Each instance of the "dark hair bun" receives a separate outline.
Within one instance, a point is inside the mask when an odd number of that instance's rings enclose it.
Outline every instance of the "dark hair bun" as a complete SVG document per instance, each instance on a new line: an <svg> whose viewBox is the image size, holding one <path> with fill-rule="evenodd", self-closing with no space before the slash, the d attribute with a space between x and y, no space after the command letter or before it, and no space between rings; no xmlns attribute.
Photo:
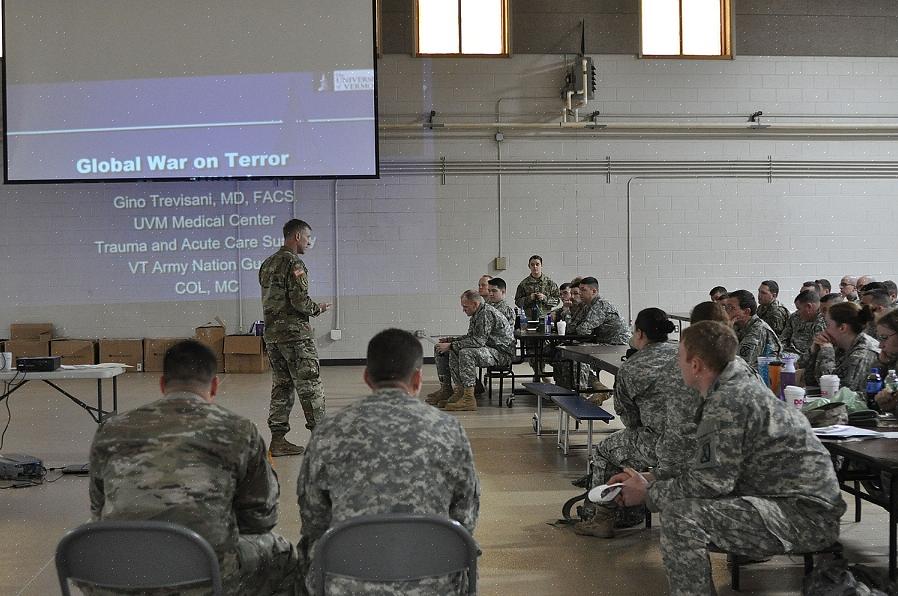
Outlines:
<svg viewBox="0 0 898 596"><path fill-rule="evenodd" d="M671 333L677 328L672 321L666 320L660 325L661 329L658 330L662 333Z"/></svg>

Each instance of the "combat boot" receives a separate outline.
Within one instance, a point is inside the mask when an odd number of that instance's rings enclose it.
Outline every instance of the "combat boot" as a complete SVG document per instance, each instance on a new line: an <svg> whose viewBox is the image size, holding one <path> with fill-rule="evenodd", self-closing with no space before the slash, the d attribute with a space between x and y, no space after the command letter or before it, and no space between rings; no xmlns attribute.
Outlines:
<svg viewBox="0 0 898 596"><path fill-rule="evenodd" d="M614 538L615 534L614 525L614 510L603 507L597 507L593 516L589 519L580 521L574 524L574 532L579 535L599 537L600 538Z"/></svg>
<svg viewBox="0 0 898 596"><path fill-rule="evenodd" d="M276 457L296 455L300 455L304 453L304 447L293 444L285 439L284 434L278 434L272 436L269 452L272 457Z"/></svg>
<svg viewBox="0 0 898 596"><path fill-rule="evenodd" d="M456 401L460 400L463 394L463 388L457 386L452 393L447 396L442 397L440 401L438 402L437 407L441 409L445 409L448 404L458 402Z"/></svg>
<svg viewBox="0 0 898 596"><path fill-rule="evenodd" d="M477 378L475 382L475 395L479 396L484 394L486 390L480 378Z"/></svg>
<svg viewBox="0 0 898 596"><path fill-rule="evenodd" d="M451 385L443 385L439 390L428 395L425 401L428 404L434 406L438 406L441 401L448 401L453 393Z"/></svg>
<svg viewBox="0 0 898 596"><path fill-rule="evenodd" d="M474 387L465 387L463 393L460 399L456 401L448 403L446 407L446 411L476 411L477 409L476 399L474 393Z"/></svg>

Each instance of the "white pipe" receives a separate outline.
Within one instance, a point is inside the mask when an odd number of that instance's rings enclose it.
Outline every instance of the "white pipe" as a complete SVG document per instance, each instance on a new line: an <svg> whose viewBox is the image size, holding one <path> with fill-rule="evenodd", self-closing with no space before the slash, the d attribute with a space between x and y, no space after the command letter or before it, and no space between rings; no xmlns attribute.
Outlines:
<svg viewBox="0 0 898 596"><path fill-rule="evenodd" d="M441 124L439 131L460 130L481 130L514 129L531 130L576 129L604 131L627 130L670 131L691 130L721 130L725 131L744 130L755 130L759 132L793 130L809 131L818 130L847 131L898 132L898 124L876 123L860 124L838 123L791 123L785 124L773 123L760 126L754 123L716 123L694 122L600 122L585 121L581 122L515 122L489 123L479 122L447 123ZM378 128L382 131L408 131L429 130L428 125L416 124L383 124ZM574 92L568 91L569 97ZM568 97L567 106L570 102Z"/></svg>

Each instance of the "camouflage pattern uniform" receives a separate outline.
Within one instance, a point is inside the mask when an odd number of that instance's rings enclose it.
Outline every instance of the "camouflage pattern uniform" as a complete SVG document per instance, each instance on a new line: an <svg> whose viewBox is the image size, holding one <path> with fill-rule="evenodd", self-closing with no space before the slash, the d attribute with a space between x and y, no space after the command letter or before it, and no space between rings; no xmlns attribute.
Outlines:
<svg viewBox="0 0 898 596"><path fill-rule="evenodd" d="M833 374L838 376L840 380L840 387L846 387L854 391L864 393L866 388L866 378L873 366L878 366L879 345L878 341L862 332L848 350L843 350L832 345L821 347L812 362L812 367L806 374L806 380L814 379L819 383L820 376Z"/></svg>
<svg viewBox="0 0 898 596"><path fill-rule="evenodd" d="M818 313L814 320L807 322L802 320L796 311L790 315L780 336L784 352L796 353L800 356L808 353L813 342L814 337L825 329L826 324L823 315Z"/></svg>
<svg viewBox="0 0 898 596"><path fill-rule="evenodd" d="M290 431L289 417L294 403L294 390L299 397L306 420L306 428L311 430L323 419L325 412L325 399L319 373L319 363L314 334L309 319L322 313L320 307L308 297L309 275L304 262L287 247L283 248L265 260L259 270L265 326L264 338L272 370L272 387L268 425L273 435L283 435Z"/></svg>
<svg viewBox="0 0 898 596"><path fill-rule="evenodd" d="M501 300L497 302L487 302L487 304L493 307L503 315L513 326L515 319L515 314L514 309L505 302L505 300Z"/></svg>
<svg viewBox="0 0 898 596"><path fill-rule="evenodd" d="M829 545L838 538L840 519L846 508L839 489L830 456L813 433L807 420L800 411L780 401L749 371L730 363L722 372L704 400L698 416L697 447L682 473L672 478L656 479L649 487L646 503L652 511L662 511L661 547L672 596L714 594L706 545L712 542L728 552L755 557L763 557L790 551L814 551Z"/></svg>
<svg viewBox="0 0 898 596"><path fill-rule="evenodd" d="M778 356L782 351L782 345L778 336L773 331L770 326L756 315L753 315L742 329L736 326L735 330L740 343L738 349L738 353L748 364L753 370L757 370L757 358L766 355L773 355Z"/></svg>
<svg viewBox="0 0 898 596"><path fill-rule="evenodd" d="M252 422L190 392L177 392L141 407L108 419L98 428L90 452L90 503L93 520L147 520L172 522L193 529L208 541L218 556L226 594L292 594L296 562L295 551L287 540L271 531L278 521L279 484L267 458L264 440Z"/></svg>
<svg viewBox="0 0 898 596"><path fill-rule="evenodd" d="M623 345L628 343L631 337L631 332L612 303L597 296L589 303L582 303L572 317L566 333L573 335L591 335L595 331L595 343ZM570 373L570 363L566 361L559 363L553 367L553 375L558 385L573 389L577 387L569 377ZM580 368L580 376L577 382L578 387L589 387L597 377L594 371L589 365L583 364ZM553 359L558 357L554 354Z"/></svg>
<svg viewBox="0 0 898 596"><path fill-rule="evenodd" d="M626 467L646 472L650 466L655 468L656 477L669 477L679 473L687 457L694 450L695 417L701 402L698 392L686 387L678 366L677 345L666 342L651 343L637 352L621 365L614 386L614 408L625 428L612 434L596 445L591 466L592 477L590 487L599 486ZM615 526L624 527L640 523L644 517L643 506L620 509L613 503L600 505L587 502L584 506L584 517L591 517L591 509L601 507L615 509Z"/></svg>
<svg viewBox="0 0 898 596"><path fill-rule="evenodd" d="M410 396L400 389L382 389L326 419L312 435L300 470L297 491L302 524L298 547L301 584L308 576L309 592L317 593L308 572L315 543L330 526L357 516L393 512L443 515L455 520L473 533L479 511L480 488L468 439L458 420ZM334 596L363 594L446 595L459 593L458 577L431 578L399 584L366 585L349 579L333 577L328 581L327 594Z"/></svg>
<svg viewBox="0 0 898 596"><path fill-rule="evenodd" d="M787 308L777 300L773 300L770 304L758 306L756 313L758 317L765 321L778 336L782 336L785 325L790 314Z"/></svg>
<svg viewBox="0 0 898 596"><path fill-rule="evenodd" d="M538 314L540 318L544 318L546 314L552 310L560 301L560 292L557 285L544 273L538 278L534 278L529 275L523 280L519 284L516 290L514 301L517 306L523 309L528 318L532 320L534 307L538 308ZM536 293L543 293L546 297L546 301L532 300L530 295Z"/></svg>
<svg viewBox="0 0 898 596"><path fill-rule="evenodd" d="M477 375L475 370L479 367L511 365L515 350L515 340L511 324L501 313L485 302L471 315L467 334L450 342L449 365L451 377L457 387L474 387Z"/></svg>

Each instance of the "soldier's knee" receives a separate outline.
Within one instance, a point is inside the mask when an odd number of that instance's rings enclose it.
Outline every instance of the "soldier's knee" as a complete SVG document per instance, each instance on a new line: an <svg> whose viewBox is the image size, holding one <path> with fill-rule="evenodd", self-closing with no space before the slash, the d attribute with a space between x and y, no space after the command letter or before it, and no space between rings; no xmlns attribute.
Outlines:
<svg viewBox="0 0 898 596"><path fill-rule="evenodd" d="M315 359L310 359L304 358L299 360L295 373L298 380L305 381L315 381L319 379L320 375L320 367L318 361Z"/></svg>

